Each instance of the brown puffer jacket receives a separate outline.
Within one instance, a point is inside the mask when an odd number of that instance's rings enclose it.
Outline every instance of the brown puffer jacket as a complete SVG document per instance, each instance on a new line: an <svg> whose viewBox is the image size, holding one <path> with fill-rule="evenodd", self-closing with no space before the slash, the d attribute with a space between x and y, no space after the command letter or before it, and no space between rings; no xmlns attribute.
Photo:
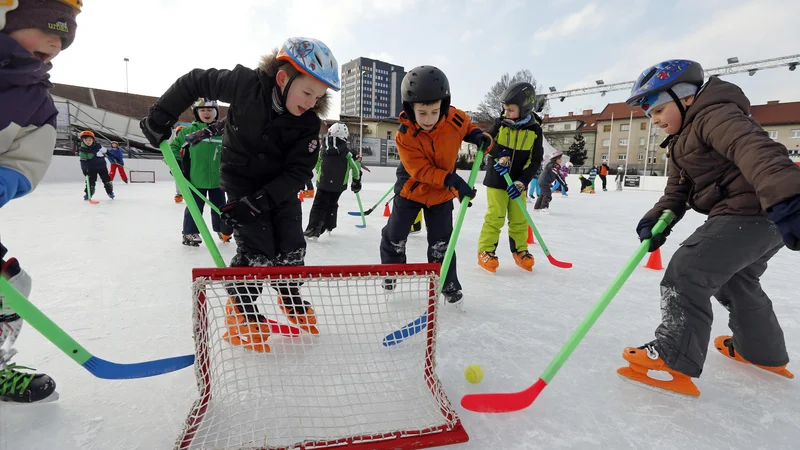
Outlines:
<svg viewBox="0 0 800 450"><path fill-rule="evenodd" d="M669 141L670 162L667 186L662 197L644 217L657 220L664 210L672 209L680 220L689 207L710 217L721 215L738 215L749 216L764 215L767 210L776 204L800 194L800 168L789 159L787 149L781 144L772 140L759 124L750 117L750 102L739 87L714 77L698 93L694 102L687 110L682 130Z"/></svg>

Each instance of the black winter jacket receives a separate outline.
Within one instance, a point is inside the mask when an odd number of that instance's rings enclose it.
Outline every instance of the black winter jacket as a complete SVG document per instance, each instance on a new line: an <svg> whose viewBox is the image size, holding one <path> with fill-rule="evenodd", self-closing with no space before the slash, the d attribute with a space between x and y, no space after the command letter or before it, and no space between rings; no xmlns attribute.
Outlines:
<svg viewBox="0 0 800 450"><path fill-rule="evenodd" d="M540 125L532 118L529 123L517 129L503 124L503 117L499 117L487 132L494 138L495 144L490 153L491 158L489 162L483 184L488 187L500 189L506 189L508 185L503 177L493 170L494 160L500 157L503 150L508 150L511 161L509 175L512 181L520 181L527 186L540 168L543 155L543 133Z"/></svg>

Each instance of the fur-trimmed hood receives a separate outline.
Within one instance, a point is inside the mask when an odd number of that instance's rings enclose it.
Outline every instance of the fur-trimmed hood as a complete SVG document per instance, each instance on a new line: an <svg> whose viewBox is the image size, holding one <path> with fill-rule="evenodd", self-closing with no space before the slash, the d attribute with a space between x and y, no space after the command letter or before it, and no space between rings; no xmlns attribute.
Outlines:
<svg viewBox="0 0 800 450"><path fill-rule="evenodd" d="M262 55L258 68L259 70L274 80L276 72L276 60L278 52L277 47L268 54ZM331 95L329 90L317 103L310 111L314 111L322 120L326 117L330 108L330 101Z"/></svg>

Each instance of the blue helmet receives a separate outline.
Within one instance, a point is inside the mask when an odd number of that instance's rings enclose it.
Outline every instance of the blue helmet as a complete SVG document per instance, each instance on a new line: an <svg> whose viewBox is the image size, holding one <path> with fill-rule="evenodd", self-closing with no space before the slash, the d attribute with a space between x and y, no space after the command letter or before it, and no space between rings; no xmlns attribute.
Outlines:
<svg viewBox="0 0 800 450"><path fill-rule="evenodd" d="M338 63L327 45L318 39L299 37L293 37L285 41L278 52L277 59L289 62L301 73L311 76L337 92L341 89Z"/></svg>
<svg viewBox="0 0 800 450"><path fill-rule="evenodd" d="M656 94L670 89L674 86L680 83L688 83L701 87L704 79L704 71L702 67L699 63L689 60L677 60L668 60L655 65L645 70L638 78L634 84L629 98L626 102L630 107L640 106L644 100L652 94Z"/></svg>

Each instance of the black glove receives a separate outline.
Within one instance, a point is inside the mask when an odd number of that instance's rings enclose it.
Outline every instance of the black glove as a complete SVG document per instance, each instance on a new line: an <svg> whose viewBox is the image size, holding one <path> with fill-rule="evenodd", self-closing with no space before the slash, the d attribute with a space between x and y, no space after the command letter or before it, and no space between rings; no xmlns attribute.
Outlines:
<svg viewBox="0 0 800 450"><path fill-rule="evenodd" d="M793 198L775 205L771 207L768 213L768 218L775 223L779 230L786 246L790 249L796 251L800 251L800 195Z"/></svg>
<svg viewBox="0 0 800 450"><path fill-rule="evenodd" d="M205 139L210 138L213 136L212 130L208 127L207 127L193 133L188 134L184 136L185 141L182 147L186 147L193 146Z"/></svg>
<svg viewBox="0 0 800 450"><path fill-rule="evenodd" d="M153 146L158 148L161 142L166 141L172 135L172 126L178 121L157 105L153 105L150 109L148 116L144 118L140 121L140 128L144 135Z"/></svg>
<svg viewBox="0 0 800 450"><path fill-rule="evenodd" d="M461 178L458 174L454 173L449 173L445 178L444 182L444 186L448 188L454 188L458 191L458 195L459 201L463 201L465 197L473 198L477 195L477 190L469 187L468 183Z"/></svg>
<svg viewBox="0 0 800 450"><path fill-rule="evenodd" d="M493 144L493 139L487 132L483 132L475 137L475 143L479 148L483 148L484 153L488 153L492 148Z"/></svg>
<svg viewBox="0 0 800 450"><path fill-rule="evenodd" d="M362 184L360 179L353 179L351 183L351 189L353 193L358 193L360 192L362 188Z"/></svg>
<svg viewBox="0 0 800 450"><path fill-rule="evenodd" d="M221 218L225 224L235 228L245 225L249 225L255 223L264 212L265 208L248 195L237 200L230 201L220 208Z"/></svg>
<svg viewBox="0 0 800 450"><path fill-rule="evenodd" d="M664 244L668 235L671 233L671 226L669 226L662 232L656 236L653 236L651 231L653 227L659 221L656 219L651 219L643 218L638 224L636 230L640 240L640 242L650 238L650 246L648 252L653 252Z"/></svg>

